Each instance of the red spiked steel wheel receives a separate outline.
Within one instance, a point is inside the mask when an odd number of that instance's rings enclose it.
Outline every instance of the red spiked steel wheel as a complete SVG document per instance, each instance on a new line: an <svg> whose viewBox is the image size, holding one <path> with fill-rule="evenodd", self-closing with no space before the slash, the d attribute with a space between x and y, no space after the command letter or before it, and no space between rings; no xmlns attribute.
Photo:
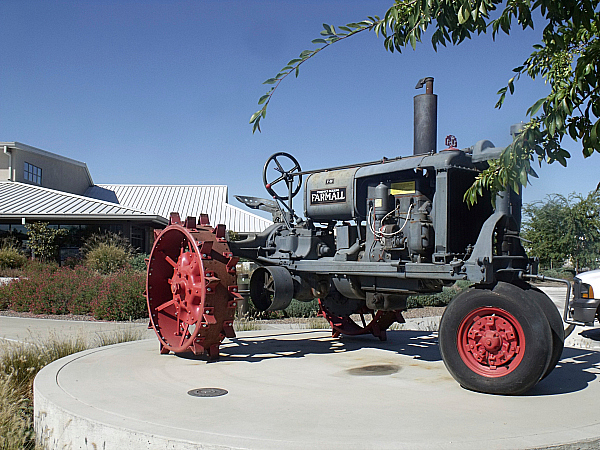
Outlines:
<svg viewBox="0 0 600 450"><path fill-rule="evenodd" d="M177 214L172 214L170 225L157 236L149 259L147 277L147 300L151 325L159 338L161 353L192 351L196 354L206 354L212 357L218 357L219 344L226 337L234 337L233 324L234 312L240 295L237 291L235 266L238 260L230 253L225 237L225 227L221 225L213 229L208 224L207 217L201 217L201 226L197 227L195 219L189 218L183 223Z"/></svg>
<svg viewBox="0 0 600 450"><path fill-rule="evenodd" d="M482 376L494 378L504 376L515 370L522 361L525 350L525 334L520 324L513 315L500 308L494 307L481 307L470 312L460 323L457 334L457 349L462 360L472 371Z"/></svg>

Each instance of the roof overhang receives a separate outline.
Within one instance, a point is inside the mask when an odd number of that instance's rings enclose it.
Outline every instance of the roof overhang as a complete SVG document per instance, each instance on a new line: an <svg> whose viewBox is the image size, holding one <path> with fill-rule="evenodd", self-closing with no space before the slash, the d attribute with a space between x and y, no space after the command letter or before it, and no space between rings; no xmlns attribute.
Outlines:
<svg viewBox="0 0 600 450"><path fill-rule="evenodd" d="M100 200L28 184L8 181L0 181L0 221L4 220L47 221L68 223L102 221L124 222L128 221L143 222L159 227L165 227L168 223L168 219L157 214L139 210Z"/></svg>

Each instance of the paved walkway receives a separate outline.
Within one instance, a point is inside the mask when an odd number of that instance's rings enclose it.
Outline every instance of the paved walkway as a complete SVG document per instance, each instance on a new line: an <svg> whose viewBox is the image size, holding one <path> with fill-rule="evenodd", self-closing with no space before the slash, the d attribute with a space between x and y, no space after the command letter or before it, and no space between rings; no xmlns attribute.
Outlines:
<svg viewBox="0 0 600 450"><path fill-rule="evenodd" d="M42 342L53 336L63 339L82 337L91 345L101 337L107 337L124 330L135 330L140 332L144 338L155 338L154 330L147 330L147 322L103 322L50 319L24 318L0 316L0 341L11 342Z"/></svg>

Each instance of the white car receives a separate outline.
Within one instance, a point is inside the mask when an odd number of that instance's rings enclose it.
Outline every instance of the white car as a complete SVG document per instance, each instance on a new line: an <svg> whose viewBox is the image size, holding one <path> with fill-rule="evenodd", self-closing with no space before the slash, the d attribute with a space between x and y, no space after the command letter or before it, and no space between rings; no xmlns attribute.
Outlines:
<svg viewBox="0 0 600 450"><path fill-rule="evenodd" d="M600 313L599 308L600 302L600 269L590 271L581 273L574 277L573 282L573 299L570 304L569 312L573 321L584 323L585 325L592 326L596 317L600 320Z"/></svg>

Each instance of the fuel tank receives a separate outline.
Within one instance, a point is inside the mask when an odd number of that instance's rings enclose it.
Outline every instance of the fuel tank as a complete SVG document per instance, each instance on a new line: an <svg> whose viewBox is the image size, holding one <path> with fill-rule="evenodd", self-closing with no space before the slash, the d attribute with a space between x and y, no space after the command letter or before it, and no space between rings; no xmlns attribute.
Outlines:
<svg viewBox="0 0 600 450"><path fill-rule="evenodd" d="M316 221L335 221L352 220L356 216L355 197L356 199L354 178L358 168L348 168L350 169L332 170L311 174L306 181L304 202L305 214L306 217Z"/></svg>

